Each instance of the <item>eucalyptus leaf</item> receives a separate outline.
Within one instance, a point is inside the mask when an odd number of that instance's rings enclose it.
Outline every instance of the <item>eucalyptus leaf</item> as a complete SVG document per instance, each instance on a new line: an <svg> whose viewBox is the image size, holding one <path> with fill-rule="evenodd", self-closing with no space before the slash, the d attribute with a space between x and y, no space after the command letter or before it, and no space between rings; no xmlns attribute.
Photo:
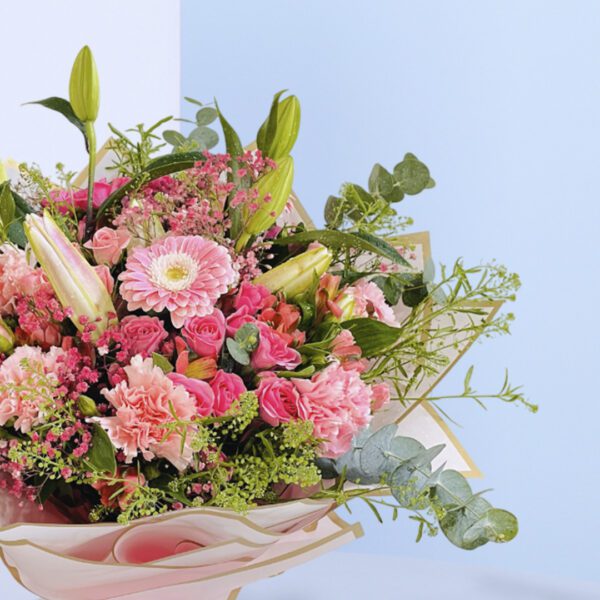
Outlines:
<svg viewBox="0 0 600 600"><path fill-rule="evenodd" d="M327 200L325 205L324 214L325 220L328 227L335 229L341 225L343 221L343 213L342 209L343 205L343 199L336 196L330 195Z"/></svg>
<svg viewBox="0 0 600 600"><path fill-rule="evenodd" d="M207 150L213 148L218 143L219 139L218 134L213 130L204 126L198 126L189 133L188 139L192 140L196 143L201 151Z"/></svg>
<svg viewBox="0 0 600 600"><path fill-rule="evenodd" d="M245 323L235 332L235 340L241 349L247 352L251 352L258 346L260 334L257 326L252 323Z"/></svg>
<svg viewBox="0 0 600 600"><path fill-rule="evenodd" d="M401 190L408 195L415 195L423 191L430 183L430 175L429 170L425 164L418 160L414 154L407 153L403 161L397 164L394 168L394 176Z"/></svg>
<svg viewBox="0 0 600 600"><path fill-rule="evenodd" d="M392 193L395 181L392 175L381 165L377 162L374 166L369 177L368 185L370 194L377 194L385 198Z"/></svg>
<svg viewBox="0 0 600 600"><path fill-rule="evenodd" d="M397 428L396 424L390 424L378 430L368 438L363 447L360 456L360 464L361 470L369 475L379 477L389 462L389 453L392 440L394 438Z"/></svg>
<svg viewBox="0 0 600 600"><path fill-rule="evenodd" d="M196 116L196 122L198 126L208 125L213 122L218 118L218 114L217 110L211 107L204 107L197 111Z"/></svg>
<svg viewBox="0 0 600 600"><path fill-rule="evenodd" d="M492 541L499 543L504 543L512 540L518 534L518 522L515 516L511 513L502 509L490 508L484 515L463 533L463 541L467 544L474 544L481 540Z"/></svg>
<svg viewBox="0 0 600 600"><path fill-rule="evenodd" d="M28 241L24 231L22 220L18 220L10 224L8 228L7 233L9 240L21 248L26 248Z"/></svg>
<svg viewBox="0 0 600 600"><path fill-rule="evenodd" d="M178 131L174 130L165 130L162 134L164 140L171 145L175 147L180 146L185 143L186 139L184 135Z"/></svg>
<svg viewBox="0 0 600 600"><path fill-rule="evenodd" d="M232 358L238 363L246 367L250 362L250 355L237 341L232 338L227 338L226 343L227 348Z"/></svg>

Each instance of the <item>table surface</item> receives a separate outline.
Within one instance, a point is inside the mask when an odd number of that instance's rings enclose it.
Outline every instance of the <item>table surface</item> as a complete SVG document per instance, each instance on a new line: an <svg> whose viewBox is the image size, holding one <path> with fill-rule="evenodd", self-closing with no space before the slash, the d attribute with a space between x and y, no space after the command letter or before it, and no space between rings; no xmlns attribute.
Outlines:
<svg viewBox="0 0 600 600"><path fill-rule="evenodd" d="M467 599L490 600L598 600L600 596L600 583L554 580L543 577L430 561L418 560L400 556L355 554L334 552L310 563L296 568L280 576L253 584L242 591L238 600L330 600L334 598L393 600L402 597L414 600L428 600L439 597L445 600L463 600ZM0 572L0 597L4 600L33 600L35 597L16 584L2 566Z"/></svg>

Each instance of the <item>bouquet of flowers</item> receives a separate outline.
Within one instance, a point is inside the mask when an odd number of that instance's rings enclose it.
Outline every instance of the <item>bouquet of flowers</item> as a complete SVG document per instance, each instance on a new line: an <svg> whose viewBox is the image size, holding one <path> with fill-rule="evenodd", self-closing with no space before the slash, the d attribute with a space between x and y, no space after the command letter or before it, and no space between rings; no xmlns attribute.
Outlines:
<svg viewBox="0 0 600 600"><path fill-rule="evenodd" d="M38 103L61 113L82 131L89 158L86 187L78 188L62 167L53 182L33 166L20 165L18 178L2 183L0 198L0 490L3 509L0 548L5 563L22 584L44 598L183 598L201 591L208 597L233 597L233 590L255 579L272 575L350 540L359 533L330 511L356 497L366 501L379 518L379 507L410 510L421 534L441 531L453 544L466 549L510 540L518 533L516 517L473 492L462 474L438 462L444 446L427 447L414 438L399 435L395 416L422 398L421 385L448 365L447 351L465 339L507 331L510 315L489 317L482 303L512 299L519 278L495 263L468 268L460 261L435 278L431 261L416 269L412 244L389 240L411 222L397 214L398 202L434 186L428 168L411 153L390 171L377 164L369 177L368 190L349 182L326 201L324 229L316 230L294 210L292 151L300 125L298 98L278 93L252 147L246 150L218 106L199 104L194 128L187 137L175 130L156 131L170 119L123 133L112 126L110 177L95 180L97 157L94 125L99 109L98 74L88 47L79 53L72 70L68 100L52 97ZM472 390L469 371L462 396L526 403L519 390L505 383L498 394L484 395ZM227 153L210 152L218 140L212 121L221 125Z"/></svg>

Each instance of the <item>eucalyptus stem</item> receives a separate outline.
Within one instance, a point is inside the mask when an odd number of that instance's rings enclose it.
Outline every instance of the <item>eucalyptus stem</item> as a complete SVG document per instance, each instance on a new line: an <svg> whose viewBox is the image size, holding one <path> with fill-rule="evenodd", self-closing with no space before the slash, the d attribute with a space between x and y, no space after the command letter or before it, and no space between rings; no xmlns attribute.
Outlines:
<svg viewBox="0 0 600 600"><path fill-rule="evenodd" d="M88 169L87 209L86 216L87 230L90 233L93 215L93 199L96 159L96 135L93 121L85 121L85 132L88 145L89 158Z"/></svg>

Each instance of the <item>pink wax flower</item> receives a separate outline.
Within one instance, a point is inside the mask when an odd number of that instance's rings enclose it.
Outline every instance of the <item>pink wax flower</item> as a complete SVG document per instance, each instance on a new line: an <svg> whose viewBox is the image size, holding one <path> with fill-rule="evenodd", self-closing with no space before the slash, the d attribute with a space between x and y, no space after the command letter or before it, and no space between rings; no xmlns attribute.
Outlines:
<svg viewBox="0 0 600 600"><path fill-rule="evenodd" d="M219 370L214 378L210 382L210 386L213 391L215 400L214 407L214 413L217 417L223 415L239 397L243 393L247 391L243 381L238 375Z"/></svg>
<svg viewBox="0 0 600 600"><path fill-rule="evenodd" d="M184 387L173 383L159 367L154 366L151 358L144 359L137 354L124 369L128 381L122 381L113 388L102 390L102 394L116 410L116 416L99 418L98 421L107 432L114 445L122 450L129 464L140 452L147 461L157 457L165 458L181 471L188 466L192 458L192 450L187 437L182 448L182 432L177 430L170 432L164 425L174 421L174 414L180 421L190 421L197 413L195 400Z"/></svg>
<svg viewBox="0 0 600 600"><path fill-rule="evenodd" d="M235 298L234 303L234 309L247 308L247 314L254 315L260 310L273 304L275 298L271 293L269 289L261 285L256 285L246 281L241 283L238 293Z"/></svg>
<svg viewBox="0 0 600 600"><path fill-rule="evenodd" d="M372 389L360 378L360 374L354 370L346 370L337 363L333 363L309 379L294 379L294 383L300 393L299 412L300 418L314 422L314 436L324 440L320 448L322 456L334 458L340 456L349 450L354 436L369 423L371 416Z"/></svg>
<svg viewBox="0 0 600 600"><path fill-rule="evenodd" d="M13 427L25 433L31 430L32 426L45 422L46 415L41 404L48 401L48 392L51 396L55 391L47 389L46 379L59 386L59 358L65 355L62 349L54 347L46 354L40 347L20 346L0 365L0 425L4 426L9 420L16 418ZM35 393L43 389L46 393Z"/></svg>
<svg viewBox="0 0 600 600"><path fill-rule="evenodd" d="M103 227L95 232L92 239L85 243L84 247L91 249L93 252L94 258L98 264L105 264L111 266L117 264L121 257L122 253L127 247L131 240L131 237L128 231L122 228L117 229L113 229L109 227Z"/></svg>
<svg viewBox="0 0 600 600"><path fill-rule="evenodd" d="M355 301L354 312L356 316L363 317L373 317L394 327L400 327L393 310L386 302L382 290L374 283L363 279L356 282L352 287L348 288L347 292L351 293Z"/></svg>
<svg viewBox="0 0 600 600"><path fill-rule="evenodd" d="M118 276L121 281L120 293L127 302L129 311L141 309L146 312L153 311L160 312L166 309L171 313L171 319L175 328L181 328L187 319L196 316L204 316L213 312L215 302L224 294L235 281L236 277L229 254L226 248L199 236L175 236L161 239L146 248L136 248L130 255L126 264L126 270Z"/></svg>
<svg viewBox="0 0 600 600"><path fill-rule="evenodd" d="M119 508L122 510L126 509L137 486L142 486L146 483L144 475L133 468L120 468L116 476L120 481L113 483L109 481L98 481L92 484L92 487L100 493L100 501L103 506L112 510Z"/></svg>
<svg viewBox="0 0 600 600"><path fill-rule="evenodd" d="M34 259L28 258L26 252L9 243L5 243L0 246L0 314L4 315L14 313L16 296L22 294L32 295L45 279L40 270L34 268Z"/></svg>
<svg viewBox="0 0 600 600"><path fill-rule="evenodd" d="M114 287L114 279L111 274L110 269L105 265L98 265L93 267L96 273L106 288L109 294L112 294Z"/></svg>
<svg viewBox="0 0 600 600"><path fill-rule="evenodd" d="M127 184L129 182L129 178L125 177L118 177L108 182L105 178L95 182L94 181L92 200L94 208L99 208L104 201L115 191ZM71 194L72 198L72 202L76 208L83 210L87 209L87 189L81 189Z"/></svg>
<svg viewBox="0 0 600 600"><path fill-rule="evenodd" d="M219 309L215 309L212 313L203 317L193 317L185 322L184 326L181 333L188 345L190 349L200 356L207 356L216 357L220 351L224 342L226 325L224 315Z"/></svg>
<svg viewBox="0 0 600 600"><path fill-rule="evenodd" d="M257 392L258 400L259 398L260 415L263 420L274 427L298 417L298 405L300 396L293 382L288 379L280 378L273 376L266 376L261 379Z"/></svg>
<svg viewBox="0 0 600 600"><path fill-rule="evenodd" d="M120 330L126 337L131 354L140 354L145 358L158 351L161 344L168 336L161 320L157 317L128 315L120 321Z"/></svg>
<svg viewBox="0 0 600 600"><path fill-rule="evenodd" d="M390 402L390 390L387 384L383 383L379 383L371 386L372 394L372 411L374 412L380 410Z"/></svg>
<svg viewBox="0 0 600 600"><path fill-rule="evenodd" d="M286 341L280 334L264 323L258 321L256 324L259 330L260 338L258 346L252 354L251 361L252 368L258 371L271 369L277 366L285 369L292 370L300 364L301 360L300 354L292 348L288 347Z"/></svg>
<svg viewBox="0 0 600 600"><path fill-rule="evenodd" d="M215 401L215 395L210 385L205 381L185 376L179 373L171 373L167 375L172 382L185 388L188 393L196 399L197 414L202 417L206 417L211 415Z"/></svg>

